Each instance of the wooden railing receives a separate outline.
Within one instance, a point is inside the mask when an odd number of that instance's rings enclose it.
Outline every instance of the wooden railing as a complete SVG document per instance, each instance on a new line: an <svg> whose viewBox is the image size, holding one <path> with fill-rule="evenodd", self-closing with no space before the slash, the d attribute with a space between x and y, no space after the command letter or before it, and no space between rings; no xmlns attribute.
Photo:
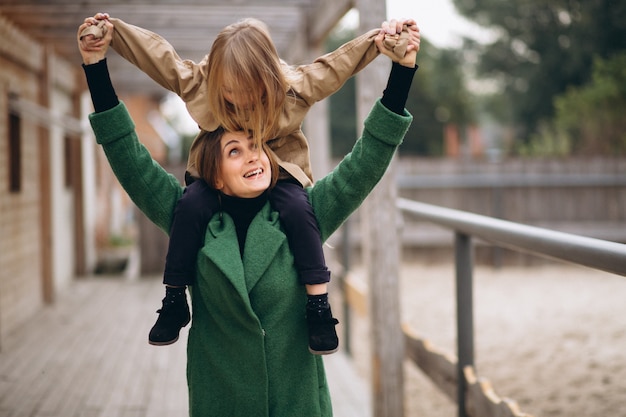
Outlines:
<svg viewBox="0 0 626 417"><path fill-rule="evenodd" d="M445 394L458 404L458 417L527 417L531 415L522 412L514 401L498 397L488 381L477 376L474 365L473 286L473 262L472 239L477 238L506 248L588 267L620 275L626 276L626 245L502 220L404 199L399 199L397 205L404 213L421 221L431 222L454 232L455 236L456 295L457 313L457 357L442 352L408 326L404 324L405 355ZM345 297L351 308L365 314L367 309L366 283L351 279L348 273L344 282ZM346 326L346 338L349 339L349 313L343 318ZM344 244L348 244L350 238L344 237Z"/></svg>

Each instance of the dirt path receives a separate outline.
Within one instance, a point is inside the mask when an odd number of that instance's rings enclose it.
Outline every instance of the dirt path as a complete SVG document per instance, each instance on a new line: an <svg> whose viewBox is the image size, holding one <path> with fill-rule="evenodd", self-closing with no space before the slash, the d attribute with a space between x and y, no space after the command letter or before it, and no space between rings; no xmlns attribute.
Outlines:
<svg viewBox="0 0 626 417"><path fill-rule="evenodd" d="M626 417L626 278L581 267L553 266L493 269L477 266L474 276L475 359L479 376L489 379L499 396L514 399L523 411L538 417ZM429 266L405 264L402 269L401 294L403 320L409 322L415 330L445 352L455 353L455 339L454 271L452 266ZM419 372L408 367L405 396L407 416L456 417L456 406L434 388ZM353 343L358 367L364 374L368 373L368 353L365 343ZM367 338L367 322L359 319L355 329L356 338Z"/></svg>

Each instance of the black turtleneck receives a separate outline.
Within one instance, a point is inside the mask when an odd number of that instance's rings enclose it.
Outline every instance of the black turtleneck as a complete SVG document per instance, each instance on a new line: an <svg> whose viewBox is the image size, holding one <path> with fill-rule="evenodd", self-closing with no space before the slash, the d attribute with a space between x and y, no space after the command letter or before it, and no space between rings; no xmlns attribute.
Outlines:
<svg viewBox="0 0 626 417"><path fill-rule="evenodd" d="M241 256L243 256L244 248L248 227L254 218L268 200L268 191L255 198L243 198L235 197L220 193L221 205L221 209L232 217L235 225Z"/></svg>

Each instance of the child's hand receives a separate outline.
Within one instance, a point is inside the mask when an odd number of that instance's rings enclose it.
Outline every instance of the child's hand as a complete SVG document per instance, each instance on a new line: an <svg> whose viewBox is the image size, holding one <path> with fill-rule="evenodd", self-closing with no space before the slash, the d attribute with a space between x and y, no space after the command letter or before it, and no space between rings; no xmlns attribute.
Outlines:
<svg viewBox="0 0 626 417"><path fill-rule="evenodd" d="M409 35L407 53L408 53L414 49L416 54L419 52L420 46L421 37L419 29L415 20L411 19L407 19L403 21L403 27L405 25Z"/></svg>
<svg viewBox="0 0 626 417"><path fill-rule="evenodd" d="M84 64L88 65L96 63L105 58L105 56L112 39L114 26L108 19L108 14L98 13L93 17L89 17L85 19L83 24L78 28L77 37L79 50L83 59ZM93 34L84 35L83 32L88 27L101 25L103 34L103 38L96 38Z"/></svg>
<svg viewBox="0 0 626 417"><path fill-rule="evenodd" d="M420 45L420 34L416 22L412 19L399 20L393 19L382 23L380 32L374 40L380 52L389 57L394 61L411 68L415 66L416 55L419 51ZM403 58L399 58L396 54L384 45L385 40L392 36L396 41L400 39L401 35L406 39L406 51Z"/></svg>

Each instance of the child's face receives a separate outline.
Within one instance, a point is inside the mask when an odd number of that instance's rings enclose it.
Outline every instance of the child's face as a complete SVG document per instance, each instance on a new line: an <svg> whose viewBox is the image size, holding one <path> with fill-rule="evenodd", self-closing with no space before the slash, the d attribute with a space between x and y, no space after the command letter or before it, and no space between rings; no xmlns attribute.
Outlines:
<svg viewBox="0 0 626 417"><path fill-rule="evenodd" d="M253 139L243 132L226 132L222 137L220 142L221 152L221 159L216 188L228 195L243 198L253 198L262 194L271 185L271 166L267 154L262 150L257 148Z"/></svg>
<svg viewBox="0 0 626 417"><path fill-rule="evenodd" d="M223 83L222 92L224 99L234 106L242 110L248 110L248 107L252 105L252 96L254 92L253 88L245 85L244 83L240 82L233 77L226 77Z"/></svg>
<svg viewBox="0 0 626 417"><path fill-rule="evenodd" d="M249 95L244 93L240 90L224 86L222 89L222 93L224 97L224 99L230 103L234 106L239 108L244 109L250 104Z"/></svg>
<svg viewBox="0 0 626 417"><path fill-rule="evenodd" d="M224 99L239 110L247 110L252 111L257 97L260 97L264 95L264 90L262 86L246 81L232 74L227 73L223 75L221 91Z"/></svg>

